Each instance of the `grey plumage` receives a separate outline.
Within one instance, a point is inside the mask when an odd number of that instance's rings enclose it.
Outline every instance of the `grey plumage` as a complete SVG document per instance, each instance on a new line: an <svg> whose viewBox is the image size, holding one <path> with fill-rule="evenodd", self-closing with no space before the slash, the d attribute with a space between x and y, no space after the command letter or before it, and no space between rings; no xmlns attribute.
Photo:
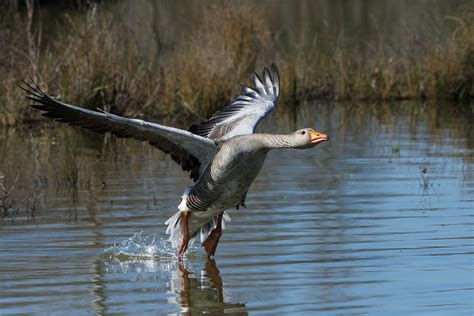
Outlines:
<svg viewBox="0 0 474 316"><path fill-rule="evenodd" d="M188 209L192 210L189 220L189 232L191 237L197 236L203 226L209 225L219 213L234 207L241 202L242 197L246 195L247 191L259 172L269 151L273 149L295 148L300 149L313 147L317 144L311 143L311 129L303 129L287 135L257 134L236 136L222 143L221 147L212 161L201 177L190 190L187 195L180 211ZM179 225L179 222L173 223L169 225ZM208 236L201 232L200 236ZM180 241L175 239L176 243Z"/></svg>
<svg viewBox="0 0 474 316"><path fill-rule="evenodd" d="M209 120L200 124L191 126L190 131L195 134L215 140L224 140L239 135L252 134L261 119L270 113L277 104L279 96L279 74L276 65L272 63L271 72L265 67L262 73L263 80L255 73L251 76L254 88L245 85L241 85L242 95L236 96L233 102L220 111L216 112Z"/></svg>
<svg viewBox="0 0 474 316"><path fill-rule="evenodd" d="M279 75L276 67L273 63L270 73L265 67L262 73L262 80L256 73L252 77L254 87L242 86L243 95L237 96L231 104L215 114L207 121L191 127L189 132L179 129L145 121L121 117L110 113L93 111L58 101L50 97L35 84L24 83L23 89L27 92L27 97L34 102L31 106L44 112L43 115L63 123L84 128L99 133L109 132L118 137L126 137L148 142L171 156L185 171L189 171L195 183L184 192L182 201L178 207L179 211L166 222L168 226L167 231L174 246L185 240L184 233L186 227L190 237L200 236L201 242L207 239L214 228L219 227L223 212L238 205L245 205L245 197L250 186L260 170L268 152L272 149L283 148L308 148L328 139L326 136L311 129L303 129L287 135L253 134L259 122L275 108L279 95ZM190 214L185 226L182 220L183 211ZM228 216L224 213L224 221L230 220Z"/></svg>
<svg viewBox="0 0 474 316"><path fill-rule="evenodd" d="M35 84L30 84L23 81L24 86L20 86L27 94L27 98L34 102L31 106L44 112L43 116L51 118L56 121L83 128L98 133L105 133L109 132L119 138L133 138L142 141L146 141L162 151L170 155L172 159L180 165L184 171L189 171L192 179L196 181L207 166L214 156L218 149L212 140L205 138L183 130L140 120L126 118L102 111L100 112L90 110L61 102L52 98L45 93Z"/></svg>

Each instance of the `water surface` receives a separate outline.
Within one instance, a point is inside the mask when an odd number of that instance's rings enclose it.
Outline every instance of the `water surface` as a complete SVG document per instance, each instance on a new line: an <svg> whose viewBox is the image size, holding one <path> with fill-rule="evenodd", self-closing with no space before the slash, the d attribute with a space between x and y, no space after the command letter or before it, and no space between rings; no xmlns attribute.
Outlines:
<svg viewBox="0 0 474 316"><path fill-rule="evenodd" d="M18 178L9 198L17 201L18 211L5 212L0 227L0 313L59 313L96 314L145 312L162 314L187 313L275 314L322 315L360 314L389 314L466 315L472 313L474 304L473 246L474 166L473 119L460 107L448 112L432 104L313 104L298 108L292 113L276 113L260 130L287 132L300 127L314 127L329 134L332 140L311 150L280 150L271 153L262 171L249 192L246 209L231 211L232 221L225 230L215 261L208 261L200 247L194 246L181 264L166 240L164 221L175 212L183 188L191 182L171 160L147 144L99 136L57 125L21 130L3 130L0 136L0 180L7 189ZM29 207L28 200L38 201L36 211Z"/></svg>

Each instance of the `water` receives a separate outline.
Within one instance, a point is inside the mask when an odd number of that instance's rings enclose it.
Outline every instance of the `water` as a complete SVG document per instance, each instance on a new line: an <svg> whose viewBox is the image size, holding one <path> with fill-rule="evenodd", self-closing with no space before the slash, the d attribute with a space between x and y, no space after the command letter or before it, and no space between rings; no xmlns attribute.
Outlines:
<svg viewBox="0 0 474 316"><path fill-rule="evenodd" d="M224 7L232 12L243 6L251 6L258 16L263 16L265 25L271 33L276 45L277 56L287 53L291 56L313 56L316 60L319 55L333 57L337 48L343 47L358 54L362 53L365 46L370 53L375 50L390 56L405 55L409 50L420 48L420 43L433 48L445 39L459 22L457 18L474 5L474 0L445 1L441 0L398 1L382 0L373 1L315 0L281 1L264 0L260 1L232 1L222 2L210 0L195 1L189 0L174 1L162 0L134 0L132 1L102 1L106 10L113 13L117 21L123 22L125 28L133 33L142 54L147 57L151 50L156 58L165 58L169 54L176 54L176 50L191 36L198 36L197 32L203 25L203 19L212 8L219 8L225 15ZM58 28L69 15L78 14L63 1L42 4L42 11L45 42L55 42ZM261 64L269 64L268 60L262 60ZM74 4L70 7L75 8L76 1L70 1Z"/></svg>
<svg viewBox="0 0 474 316"><path fill-rule="evenodd" d="M98 136L59 126L17 130L3 130L0 136L0 181L7 188L19 177L8 199L17 201L18 212L6 212L0 224L0 313L85 314L133 313L144 312L158 314L200 313L329 315L352 314L394 314L465 315L473 313L474 303L473 245L474 167L473 119L459 107L451 107L408 103L370 105L314 104L296 109L293 113L276 113L261 129L269 131L289 131L299 127L314 127L330 135L331 141L310 150L282 150L271 153L262 171L249 192L246 209L230 211L232 222L227 225L215 261L208 261L200 247L193 246L184 261L179 263L166 239L164 221L174 213L182 191L189 181L176 165L152 147L137 142ZM30 201L37 201L37 208L33 213Z"/></svg>
<svg viewBox="0 0 474 316"><path fill-rule="evenodd" d="M334 46L343 44L357 51L363 42L372 49L382 44L390 48L390 54L411 45L417 45L421 42L433 41L439 43L439 37L445 37L455 24L451 18L458 15L474 4L473 0L442 1L438 0L422 1L394 1L386 0L370 1L318 0L278 1L264 0L256 2L229 1L225 3L228 8L234 9L244 5L251 6L264 16L271 32L275 34L275 39L281 51L287 51L291 54L301 54L301 50L315 45L318 54L334 55ZM119 19L126 22L127 27L133 30L138 38L141 47L144 51L157 45L162 52L174 47L190 34L195 34L197 29L203 24L202 20L211 7L222 7L223 3L213 1L201 1L183 0L178 2L157 0L135 0L109 3L109 7ZM51 18L58 17L54 13Z"/></svg>

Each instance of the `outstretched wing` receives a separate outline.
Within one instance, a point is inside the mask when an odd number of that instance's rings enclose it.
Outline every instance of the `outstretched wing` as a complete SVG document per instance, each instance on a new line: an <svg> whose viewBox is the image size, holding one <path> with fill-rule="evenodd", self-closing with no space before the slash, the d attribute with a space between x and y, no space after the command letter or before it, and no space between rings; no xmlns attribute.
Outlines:
<svg viewBox="0 0 474 316"><path fill-rule="evenodd" d="M259 122L273 110L277 103L280 91L279 86L279 75L276 65L272 63L271 69L271 73L265 67L262 73L262 80L255 72L252 76L254 87L250 87L242 85L241 88L243 94L236 97L233 102L220 111L216 112L209 120L198 125L192 125L189 130L193 133L216 141L222 141L238 135L253 134Z"/></svg>
<svg viewBox="0 0 474 316"><path fill-rule="evenodd" d="M105 133L109 132L119 138L133 138L142 141L146 141L166 153L171 155L172 159L180 165L183 170L192 172L190 176L195 182L198 179L217 152L217 148L214 142L207 138L180 129L157 124L137 119L131 119L104 112L98 112L71 105L55 100L42 91L38 86L23 82L24 86L20 86L27 94L27 98L35 102L31 106L44 112L43 116L49 117L59 122L66 123L70 125L77 126L99 133Z"/></svg>

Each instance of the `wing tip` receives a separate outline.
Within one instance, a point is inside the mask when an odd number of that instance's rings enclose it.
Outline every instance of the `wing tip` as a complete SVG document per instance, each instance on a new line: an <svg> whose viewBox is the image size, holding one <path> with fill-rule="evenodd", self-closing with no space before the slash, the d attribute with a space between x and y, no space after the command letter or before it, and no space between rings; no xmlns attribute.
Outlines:
<svg viewBox="0 0 474 316"><path fill-rule="evenodd" d="M19 84L18 82L18 87L24 91L26 97L30 99L35 98L40 99L46 96L45 95L45 94L38 85L38 84L33 81L30 76L30 79L31 83L25 80L21 80Z"/></svg>
<svg viewBox="0 0 474 316"><path fill-rule="evenodd" d="M263 82L257 74L253 74L251 78L252 78L253 82L258 77L259 81L264 83L264 86L266 90L267 95L271 95L278 99L280 90L279 85L280 85L279 74L278 69L275 62L272 62L271 66L270 64L270 71L267 67L263 67L262 74Z"/></svg>
<svg viewBox="0 0 474 316"><path fill-rule="evenodd" d="M280 77L278 69L275 62L272 62L271 67L271 74L272 82L274 83L275 91L277 97L279 96L280 88Z"/></svg>
<svg viewBox="0 0 474 316"><path fill-rule="evenodd" d="M265 111L270 112L277 103L279 95L279 73L275 61L268 67L264 67L262 73L261 78L257 73L253 73L249 76L254 86L242 84L240 86L242 93L241 95L234 96L232 103L227 106L223 109L215 113L207 120L198 124L194 124L189 127L188 131L194 134L214 140L221 139L218 137L216 138L210 135L216 127L222 124L231 117L239 112L239 109L245 108L255 102L258 104L264 101L266 107ZM272 104L268 105L270 101ZM258 124L259 120L255 123ZM261 91L263 89L266 91Z"/></svg>

